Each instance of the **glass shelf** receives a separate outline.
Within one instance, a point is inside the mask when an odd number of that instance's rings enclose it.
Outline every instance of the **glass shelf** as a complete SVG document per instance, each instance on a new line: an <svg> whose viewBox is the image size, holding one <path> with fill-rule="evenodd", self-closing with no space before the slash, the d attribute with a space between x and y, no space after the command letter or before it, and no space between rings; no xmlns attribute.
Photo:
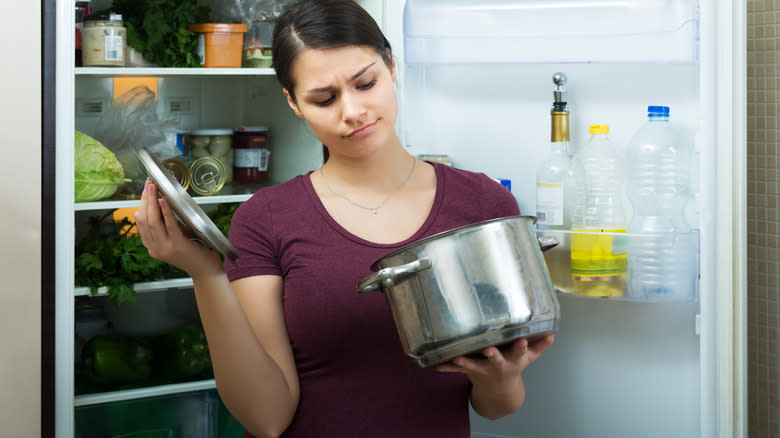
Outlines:
<svg viewBox="0 0 780 438"><path fill-rule="evenodd" d="M274 76L276 72L271 68L170 68L148 67L74 67L75 76L94 76L117 77L121 76L138 77L148 76L152 77L161 76Z"/></svg>
<svg viewBox="0 0 780 438"><path fill-rule="evenodd" d="M262 185L240 185L226 184L224 188L214 195L208 196L192 196L193 200L200 205L213 205L218 204L243 202L249 199ZM140 206L140 199L126 199L124 200L110 199L91 202L78 202L74 204L74 211L89 211L136 207Z"/></svg>
<svg viewBox="0 0 780 438"><path fill-rule="evenodd" d="M161 291L171 289L178 289L191 288L193 283L191 278L179 278L177 279L172 279L140 283L133 284L133 289L136 293ZM80 287L78 286L74 288L74 296L89 296L91 295L89 287ZM96 296L103 296L107 295L107 286L99 287Z"/></svg>
<svg viewBox="0 0 780 438"><path fill-rule="evenodd" d="M182 393L216 388L215 379L163 385L141 388L124 390L90 394L78 395L74 397L74 407L80 407L112 402L137 399L149 397Z"/></svg>

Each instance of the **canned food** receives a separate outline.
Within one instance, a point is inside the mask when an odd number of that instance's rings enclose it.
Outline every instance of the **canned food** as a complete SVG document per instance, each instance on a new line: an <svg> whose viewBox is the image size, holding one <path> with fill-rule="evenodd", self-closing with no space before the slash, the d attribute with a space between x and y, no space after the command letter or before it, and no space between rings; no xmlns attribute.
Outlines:
<svg viewBox="0 0 780 438"><path fill-rule="evenodd" d="M189 138L185 140L185 146L186 152L191 158L196 159L203 157L210 156L217 158L221 163L225 169L225 182L232 182L233 168L233 154L232 141L233 129L201 129L192 131L186 136Z"/></svg>
<svg viewBox="0 0 780 438"><path fill-rule="evenodd" d="M168 170L180 184L185 191L190 187L190 169L186 162L180 159L174 158L168 158L161 162L162 166Z"/></svg>
<svg viewBox="0 0 780 438"><path fill-rule="evenodd" d="M190 165L190 188L199 195L205 196L212 195L220 191L223 187L226 181L226 175L225 168L220 160L212 156L206 156L194 160Z"/></svg>

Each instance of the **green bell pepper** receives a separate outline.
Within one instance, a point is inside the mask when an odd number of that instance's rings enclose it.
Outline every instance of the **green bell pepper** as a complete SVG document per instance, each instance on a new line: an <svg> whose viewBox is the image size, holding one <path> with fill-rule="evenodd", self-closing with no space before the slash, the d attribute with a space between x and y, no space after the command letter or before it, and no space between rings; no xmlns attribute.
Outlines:
<svg viewBox="0 0 780 438"><path fill-rule="evenodd" d="M155 345L155 355L158 361L157 368L165 378L180 379L191 378L211 370L212 365L205 334L202 328L194 326L185 326L157 338Z"/></svg>
<svg viewBox="0 0 780 438"><path fill-rule="evenodd" d="M153 354L152 349L139 341L129 338L114 336L104 336L100 335L89 339L82 352L82 371L87 381L91 383L106 384L118 384L139 382L148 379L152 373L152 364Z"/></svg>

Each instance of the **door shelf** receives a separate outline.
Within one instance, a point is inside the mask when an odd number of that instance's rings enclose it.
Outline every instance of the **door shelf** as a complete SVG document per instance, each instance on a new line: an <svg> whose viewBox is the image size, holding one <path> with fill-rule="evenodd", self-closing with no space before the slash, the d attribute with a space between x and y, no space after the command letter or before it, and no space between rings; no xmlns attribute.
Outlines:
<svg viewBox="0 0 780 438"><path fill-rule="evenodd" d="M140 283L133 284L133 289L136 293L161 291L171 289L183 289L192 287L193 283L191 278L179 278L177 279L172 279ZM89 287L80 287L78 286L74 288L74 296L89 296L91 295ZM99 288L97 294L94 296L103 296L107 295L107 287L104 286Z"/></svg>
<svg viewBox="0 0 780 438"><path fill-rule="evenodd" d="M171 68L149 67L74 67L75 76L122 77L120 76L136 77L179 76L274 76L276 72L271 68Z"/></svg>
<svg viewBox="0 0 780 438"><path fill-rule="evenodd" d="M539 238L554 238L559 244L543 253L553 286L559 294L592 299L646 302L673 302L684 303L697 301L700 268L699 263L699 231L660 233L619 233L613 232L554 230L537 230ZM576 252L578 262L571 262ZM643 259L638 258L635 254L643 254ZM651 259L657 262L650 264Z"/></svg>
<svg viewBox="0 0 780 438"><path fill-rule="evenodd" d="M216 384L214 379L206 380L154 386L142 388L99 393L80 395L75 396L74 401L74 407L88 406L119 401L130 400L157 396L183 393L216 388Z"/></svg>

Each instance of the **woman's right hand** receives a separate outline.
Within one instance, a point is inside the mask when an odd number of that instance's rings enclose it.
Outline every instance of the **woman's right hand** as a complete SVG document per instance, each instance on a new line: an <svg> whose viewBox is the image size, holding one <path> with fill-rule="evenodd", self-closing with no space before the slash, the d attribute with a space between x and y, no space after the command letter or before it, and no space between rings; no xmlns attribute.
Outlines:
<svg viewBox="0 0 780 438"><path fill-rule="evenodd" d="M165 198L159 199L157 189L152 181L147 180L142 195L139 209L135 214L136 225L144 245L152 257L173 265L185 271L192 277L216 274L224 272L219 252L213 249L207 248L199 242L190 239L184 232Z"/></svg>

